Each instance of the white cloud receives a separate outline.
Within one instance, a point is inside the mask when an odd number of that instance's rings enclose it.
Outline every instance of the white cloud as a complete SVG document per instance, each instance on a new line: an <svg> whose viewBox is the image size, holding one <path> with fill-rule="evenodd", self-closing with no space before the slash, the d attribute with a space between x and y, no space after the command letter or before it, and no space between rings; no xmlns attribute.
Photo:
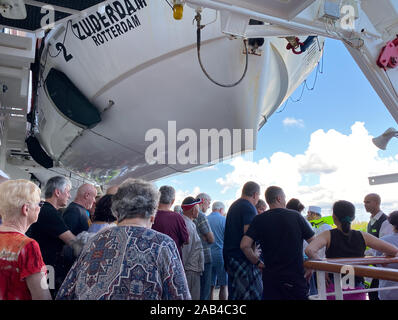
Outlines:
<svg viewBox="0 0 398 320"><path fill-rule="evenodd" d="M177 189L176 191L176 195L174 205L181 205L182 202L186 197L190 196L195 197L200 193L201 193L200 187L196 186L193 190L189 191L190 190L185 190Z"/></svg>
<svg viewBox="0 0 398 320"><path fill-rule="evenodd" d="M269 159L265 158L257 162L236 158L229 163L234 169L224 177L216 180L223 188L224 193L230 189L237 189L236 194L239 198L241 188L244 183L250 180L258 182L261 186L262 198L266 188L271 185L277 185L283 188L288 199L295 197L300 199L306 206L313 205L321 206L325 215L331 214L331 208L333 203L338 200L347 200L352 202L356 205L358 221L369 221L369 214L363 209L363 198L367 193L374 192L380 194L382 201L382 208L387 214L398 208L398 199L396 195L396 186L390 184L373 186L369 186L368 177L378 175L394 173L398 172L398 159L393 157L383 158L379 156L378 149L372 144L370 136L363 123L357 122L352 126L350 135L345 135L335 130L324 131L319 130L312 133L307 150L302 154L294 156L281 152L274 153ZM307 174L315 175L319 178L315 184L303 185Z"/></svg>
<svg viewBox="0 0 398 320"><path fill-rule="evenodd" d="M302 119L288 118L290 117L283 119L283 125L287 127L288 126L290 126L304 128L304 121Z"/></svg>

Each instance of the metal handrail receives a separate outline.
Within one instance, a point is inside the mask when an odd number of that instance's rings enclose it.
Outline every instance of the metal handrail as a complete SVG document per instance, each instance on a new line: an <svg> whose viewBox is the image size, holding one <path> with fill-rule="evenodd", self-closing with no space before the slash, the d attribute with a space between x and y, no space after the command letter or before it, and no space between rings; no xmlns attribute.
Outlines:
<svg viewBox="0 0 398 320"><path fill-rule="evenodd" d="M336 259L314 260L308 260L304 263L304 267L308 269L323 271L334 273L340 273L343 266L347 266L348 265L353 267L356 276L361 277L367 277L398 282L398 269L387 268L381 267L370 267L369 265L379 264L384 265L382 264L398 263L398 258L378 257L367 257L363 258L346 258Z"/></svg>
<svg viewBox="0 0 398 320"><path fill-rule="evenodd" d="M398 289L398 286L392 286L392 287L358 290L359 289L351 290L344 289L342 282L342 276L346 274L348 266L356 277L365 277L398 282L398 269L368 266L371 265L385 265L393 263L398 263L398 258L386 257L365 257L363 258L345 258L335 259L313 260L308 260L304 263L304 267L308 269L316 270L317 278L318 294L310 297L310 299L325 299L329 296L334 296L339 300L343 300L345 294L376 291ZM335 292L331 293L327 293L326 286L326 273L333 273L335 288ZM352 286L350 289L354 289Z"/></svg>
<svg viewBox="0 0 398 320"><path fill-rule="evenodd" d="M379 264L383 264L398 263L398 257L375 256L374 256L365 256L367 257L357 258L340 258L326 259L324 260L333 263L337 263L355 265L362 265Z"/></svg>

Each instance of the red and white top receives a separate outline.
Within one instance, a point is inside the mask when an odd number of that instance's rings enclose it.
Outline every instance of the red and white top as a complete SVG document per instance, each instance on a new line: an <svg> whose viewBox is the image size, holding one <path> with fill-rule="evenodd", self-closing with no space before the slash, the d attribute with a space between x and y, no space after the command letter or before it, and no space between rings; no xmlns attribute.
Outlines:
<svg viewBox="0 0 398 320"><path fill-rule="evenodd" d="M27 277L36 273L43 272L47 272L43 261L39 245L36 241L18 232L0 232L0 300L31 300L32 298L26 282Z"/></svg>

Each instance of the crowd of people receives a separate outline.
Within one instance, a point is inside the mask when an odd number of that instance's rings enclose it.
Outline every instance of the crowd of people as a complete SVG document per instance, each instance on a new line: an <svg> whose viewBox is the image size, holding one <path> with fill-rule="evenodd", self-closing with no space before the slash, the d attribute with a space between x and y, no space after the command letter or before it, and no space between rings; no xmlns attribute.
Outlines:
<svg viewBox="0 0 398 320"><path fill-rule="evenodd" d="M378 194L367 194L364 199L365 210L371 214L367 231L352 230L351 225L355 218L355 206L349 201L341 200L334 202L332 220L322 217L322 207L310 205L304 216L305 205L295 198L286 201L284 190L276 185L268 187L262 200L258 183L250 181L243 185L241 196L226 210L225 204L219 201L212 202L211 197L205 193L186 197L180 204L176 204L176 192L172 186L163 186L158 189L151 183L138 179L128 179L120 185L108 188L105 195L99 193L94 185L86 183L78 188L74 200L69 203L72 185L68 177L56 176L47 181L43 191L44 202L39 187L27 180L9 180L0 184L0 300L58 299L67 300L139 299L144 300L306 300L309 296L317 293L317 281L314 271L304 269L304 260L309 259L336 258L358 258L370 255L398 257L398 210L388 216L380 210L381 200ZM354 291L343 295L345 299L398 299L398 290L385 290L368 294ZM398 284L390 281L372 279L371 288L383 288ZM365 287L365 278L355 276L355 289L359 290ZM326 277L327 292L334 292L333 277ZM386 266L398 269L398 263Z"/></svg>

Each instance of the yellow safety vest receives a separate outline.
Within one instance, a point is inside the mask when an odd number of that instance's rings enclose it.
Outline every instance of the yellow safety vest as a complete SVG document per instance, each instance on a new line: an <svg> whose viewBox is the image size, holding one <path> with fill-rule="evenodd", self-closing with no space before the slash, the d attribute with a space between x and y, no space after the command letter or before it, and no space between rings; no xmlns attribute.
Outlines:
<svg viewBox="0 0 398 320"><path fill-rule="evenodd" d="M316 220L313 220L309 221L313 227L318 228L322 225L324 224L328 224L329 225L334 226L334 221L332 216L325 216L320 219Z"/></svg>

